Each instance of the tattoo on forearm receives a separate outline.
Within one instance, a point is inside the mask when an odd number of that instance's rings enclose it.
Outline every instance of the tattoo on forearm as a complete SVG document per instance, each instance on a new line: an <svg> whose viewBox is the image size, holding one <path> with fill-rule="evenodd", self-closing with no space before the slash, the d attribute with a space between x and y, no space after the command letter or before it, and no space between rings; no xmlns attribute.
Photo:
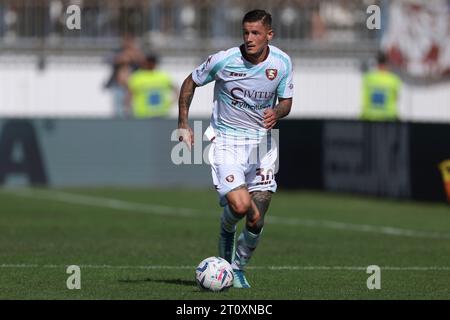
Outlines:
<svg viewBox="0 0 450 320"><path fill-rule="evenodd" d="M188 115L190 106L194 95L195 89L195 83L189 78L184 81L182 86L180 90L179 105L179 118L178 120L179 124L187 122Z"/></svg>
<svg viewBox="0 0 450 320"><path fill-rule="evenodd" d="M189 109L191 103L193 98L193 92L187 92L183 91L180 95L179 103L180 107L181 108L185 109Z"/></svg>
<svg viewBox="0 0 450 320"><path fill-rule="evenodd" d="M280 101L278 105L275 107L275 111L278 119L282 118L286 116L290 113L292 103L292 99L286 99L281 101Z"/></svg>

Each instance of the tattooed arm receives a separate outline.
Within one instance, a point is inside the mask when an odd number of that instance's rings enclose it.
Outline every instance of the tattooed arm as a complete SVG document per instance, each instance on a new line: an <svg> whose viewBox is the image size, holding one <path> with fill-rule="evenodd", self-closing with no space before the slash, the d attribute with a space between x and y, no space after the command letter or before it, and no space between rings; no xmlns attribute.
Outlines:
<svg viewBox="0 0 450 320"><path fill-rule="evenodd" d="M194 143L192 130L189 126L188 119L190 105L191 103L197 86L193 80L190 74L184 81L180 90L179 103L178 129L180 129L180 141L185 141L190 148Z"/></svg>
<svg viewBox="0 0 450 320"><path fill-rule="evenodd" d="M292 104L292 98L279 98L279 103L272 109L266 109L264 113L264 121L266 129L271 129L274 127L278 120L288 115L290 112Z"/></svg>

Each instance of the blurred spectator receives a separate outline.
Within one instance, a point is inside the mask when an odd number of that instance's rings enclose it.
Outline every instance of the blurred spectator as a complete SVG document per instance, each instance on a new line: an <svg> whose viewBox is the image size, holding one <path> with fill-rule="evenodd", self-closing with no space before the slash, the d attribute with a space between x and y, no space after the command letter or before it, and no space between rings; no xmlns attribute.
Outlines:
<svg viewBox="0 0 450 320"><path fill-rule="evenodd" d="M5 32L6 27L5 24L5 6L1 1L0 3L0 37L3 37Z"/></svg>
<svg viewBox="0 0 450 320"><path fill-rule="evenodd" d="M62 24L63 18L62 20L64 6L61 0L51 0L49 3L49 9L48 7L49 13L49 36L54 37L61 34L63 25Z"/></svg>
<svg viewBox="0 0 450 320"><path fill-rule="evenodd" d="M317 40L322 39L325 37L326 33L326 26L324 22L320 13L320 7L318 3L313 9L311 12L311 37L313 40Z"/></svg>
<svg viewBox="0 0 450 320"><path fill-rule="evenodd" d="M1 1L0 4L0 37L4 37L3 36L5 33L5 6Z"/></svg>
<svg viewBox="0 0 450 320"><path fill-rule="evenodd" d="M128 86L127 105L130 109L130 114L136 118L163 117L169 116L170 108L174 101L174 98L179 94L170 77L166 72L156 69L158 62L158 58L154 55L150 53L146 58L140 70L134 72L130 77L128 81Z"/></svg>
<svg viewBox="0 0 450 320"><path fill-rule="evenodd" d="M109 62L111 65L112 69L110 77L105 86L112 91L113 97L114 112L116 117L122 117L126 116L126 99L128 80L132 72L137 70L145 61L145 56L141 50L137 46L133 37L129 35L125 35L122 41L122 46L114 55Z"/></svg>
<svg viewBox="0 0 450 320"><path fill-rule="evenodd" d="M379 52L377 58L377 66L376 70L369 71L364 75L362 93L362 111L361 116L362 120L375 121L389 121L398 120L398 98L401 85L401 81L399 77L389 70L385 53Z"/></svg>

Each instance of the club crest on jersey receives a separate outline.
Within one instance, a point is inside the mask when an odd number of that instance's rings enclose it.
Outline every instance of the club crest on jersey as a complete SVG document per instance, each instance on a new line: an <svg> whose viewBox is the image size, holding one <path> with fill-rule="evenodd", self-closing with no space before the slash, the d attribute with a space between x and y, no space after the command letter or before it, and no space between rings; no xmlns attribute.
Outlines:
<svg viewBox="0 0 450 320"><path fill-rule="evenodd" d="M232 183L234 180L234 175L230 175L225 178L227 182Z"/></svg>
<svg viewBox="0 0 450 320"><path fill-rule="evenodd" d="M277 76L278 70L276 69L266 69L265 74L266 72L266 77L270 80L274 80Z"/></svg>

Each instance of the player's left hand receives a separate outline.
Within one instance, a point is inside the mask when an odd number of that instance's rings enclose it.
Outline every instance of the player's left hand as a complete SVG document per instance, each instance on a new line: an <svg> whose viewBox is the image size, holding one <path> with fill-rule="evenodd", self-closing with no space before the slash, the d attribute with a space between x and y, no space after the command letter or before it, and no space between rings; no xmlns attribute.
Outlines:
<svg viewBox="0 0 450 320"><path fill-rule="evenodd" d="M264 124L266 129L271 129L274 127L278 120L276 113L274 109L266 109L264 112Z"/></svg>

